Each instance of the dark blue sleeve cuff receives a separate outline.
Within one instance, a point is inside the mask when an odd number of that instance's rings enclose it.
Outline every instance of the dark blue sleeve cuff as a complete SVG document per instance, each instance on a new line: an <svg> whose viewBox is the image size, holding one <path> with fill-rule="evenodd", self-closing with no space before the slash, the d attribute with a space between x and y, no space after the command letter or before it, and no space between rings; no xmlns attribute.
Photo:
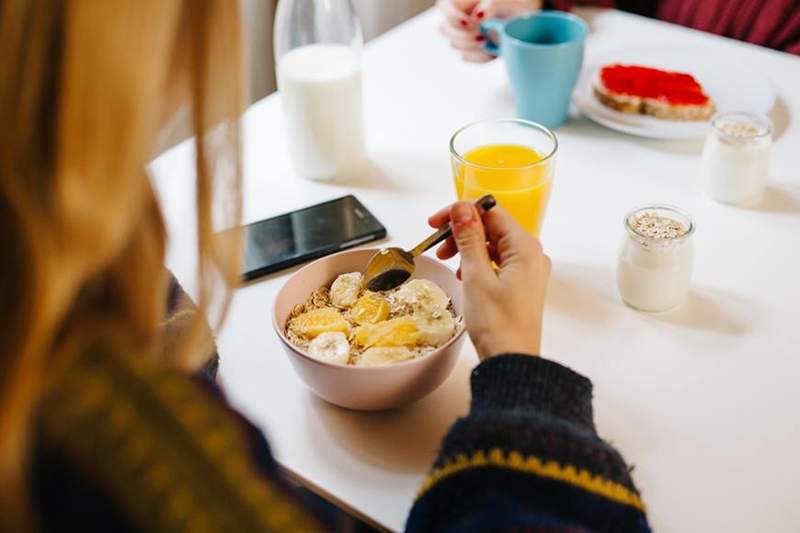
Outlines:
<svg viewBox="0 0 800 533"><path fill-rule="evenodd" d="M540 357L520 354L504 354L489 358L475 368L471 377L472 399L471 411L485 411L517 409L535 411L556 416L594 431L592 403L592 384L590 380L564 366Z"/></svg>

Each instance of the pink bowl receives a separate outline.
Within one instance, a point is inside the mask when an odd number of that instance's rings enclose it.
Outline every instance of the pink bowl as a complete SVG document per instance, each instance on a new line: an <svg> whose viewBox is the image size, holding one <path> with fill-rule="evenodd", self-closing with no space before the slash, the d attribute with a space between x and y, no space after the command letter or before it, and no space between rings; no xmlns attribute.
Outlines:
<svg viewBox="0 0 800 533"><path fill-rule="evenodd" d="M292 275L278 293L273 307L273 325L296 372L311 390L326 401L347 408L361 410L380 410L395 407L418 400L436 389L451 374L465 337L463 329L445 344L426 356L414 360L376 367L361 367L337 365L318 360L307 355L290 343L284 334L284 327L294 306L303 303L312 292L322 286L329 286L338 275L349 272L362 271L369 259L378 249L360 249L343 252L322 258L304 267ZM454 272L442 263L425 256L416 259L415 278L423 278L437 283L451 299L457 314L463 314L463 305L461 284Z"/></svg>

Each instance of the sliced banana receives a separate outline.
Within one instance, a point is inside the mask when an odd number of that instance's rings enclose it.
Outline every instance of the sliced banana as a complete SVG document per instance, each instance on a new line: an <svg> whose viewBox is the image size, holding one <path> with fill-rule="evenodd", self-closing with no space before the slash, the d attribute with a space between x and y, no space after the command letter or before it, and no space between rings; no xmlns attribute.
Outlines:
<svg viewBox="0 0 800 533"><path fill-rule="evenodd" d="M362 291L362 274L357 272L353 272L339 275L331 286L330 293L331 302L336 306L340 308L348 308L354 305L358 299Z"/></svg>
<svg viewBox="0 0 800 533"><path fill-rule="evenodd" d="M411 307L415 311L423 311L426 315L430 315L435 309L446 309L449 303L449 298L445 293L438 285L431 281L423 279L414 279L401 286L394 295L394 299L400 303Z"/></svg>
<svg viewBox="0 0 800 533"><path fill-rule="evenodd" d="M344 365L348 363L350 352L350 346L347 337L342 332L327 332L319 335L308 345L308 354L313 357L329 363Z"/></svg>
<svg viewBox="0 0 800 533"><path fill-rule="evenodd" d="M424 344L437 347L445 343L452 337L456 327L454 318L451 312L444 308L434 308L430 314L422 313L414 316Z"/></svg>
<svg viewBox="0 0 800 533"><path fill-rule="evenodd" d="M373 347L362 353L357 362L357 366L377 366L390 364L408 360L414 357L413 353L408 348L402 347Z"/></svg>

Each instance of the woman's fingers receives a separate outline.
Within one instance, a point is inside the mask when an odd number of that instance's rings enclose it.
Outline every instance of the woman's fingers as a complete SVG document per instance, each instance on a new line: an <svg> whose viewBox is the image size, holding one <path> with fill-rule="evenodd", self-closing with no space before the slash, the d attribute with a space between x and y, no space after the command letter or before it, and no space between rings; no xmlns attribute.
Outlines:
<svg viewBox="0 0 800 533"><path fill-rule="evenodd" d="M486 19L494 17L496 13L496 4L499 3L495 0L481 0L476 5L472 13L472 21L479 24Z"/></svg>
<svg viewBox="0 0 800 533"><path fill-rule="evenodd" d="M437 257L443 260L449 259L453 257L458 253L458 249L453 238L451 237L444 241L439 247L436 252Z"/></svg>
<svg viewBox="0 0 800 533"><path fill-rule="evenodd" d="M497 241L502 234L513 231L513 227L516 223L507 212L503 211L501 215L495 216L490 214L498 210L498 206L493 209L483 213L482 217L484 222L489 253L493 261L497 261L500 257L498 250ZM437 229L450 222L451 218L450 214L452 205L441 209L428 218L428 224L432 227ZM451 237L443 242L439 247L436 252L437 257L444 260L449 259L458 254L458 248L453 237ZM520 227L519 230L525 232ZM523 235L527 236L527 232Z"/></svg>
<svg viewBox="0 0 800 533"><path fill-rule="evenodd" d="M446 223L450 222L450 205L442 208L428 218L428 224L432 227L437 229Z"/></svg>
<svg viewBox="0 0 800 533"><path fill-rule="evenodd" d="M498 265L500 264L500 259L498 254L497 249L496 243L491 241L487 241L487 249L490 257L492 261Z"/></svg>
<svg viewBox="0 0 800 533"><path fill-rule="evenodd" d="M483 21L493 17L505 18L509 18L520 14L538 10L542 8L542 0L481 0L474 7L472 13L472 22L478 24Z"/></svg>
<svg viewBox="0 0 800 533"><path fill-rule="evenodd" d="M451 46L461 52L462 59L468 62L483 63L493 60L494 56L482 51L487 37L479 31L480 22L486 17L487 9L494 6L493 2L488 3L477 0L438 0L437 5L444 15L445 20L440 27L440 31L449 41Z"/></svg>
<svg viewBox="0 0 800 533"><path fill-rule="evenodd" d="M468 51L463 51L461 55L462 59L465 61L473 63L486 63L491 61L495 59L496 57L485 52L481 50L472 50Z"/></svg>
<svg viewBox="0 0 800 533"><path fill-rule="evenodd" d="M487 236L491 241L496 241L505 236L512 236L518 240L526 238L530 236L515 220L506 209L498 205L485 213L482 218L486 229Z"/></svg>
<svg viewBox="0 0 800 533"><path fill-rule="evenodd" d="M444 15L445 20L441 25L440 30L450 42L451 46L461 52L461 56L464 61L476 63L484 63L492 60L496 57L483 50L487 37L478 30L482 22L492 17L507 18L522 13L540 9L542 5L542 0L438 0L437 5Z"/></svg>
<svg viewBox="0 0 800 533"><path fill-rule="evenodd" d="M449 41L452 47L462 51L477 50L481 49L486 38L480 33L475 30L467 30L456 28L444 22L440 27L440 31Z"/></svg>
<svg viewBox="0 0 800 533"><path fill-rule="evenodd" d="M516 256L527 255L536 247L537 241L517 223L509 213L499 205L485 214L483 218L484 225L487 236L494 250L495 260L499 260L501 265Z"/></svg>
<svg viewBox="0 0 800 533"><path fill-rule="evenodd" d="M467 283L476 283L480 284L494 276L486 244L486 237L481 218L475 206L471 203L462 201L455 204L451 207L451 213L453 236L461 258L461 271L463 280Z"/></svg>
<svg viewBox="0 0 800 533"><path fill-rule="evenodd" d="M458 254L458 249L454 240L451 238L443 242L436 251L436 254L439 259L445 260L450 259ZM495 244L491 242L487 242L487 251L491 260L497 264L500 264L500 258Z"/></svg>
<svg viewBox="0 0 800 533"><path fill-rule="evenodd" d="M438 0L437 5L445 17L447 23L456 28L460 28L464 29L473 26L473 22L470 15L474 7L477 3L477 0Z"/></svg>

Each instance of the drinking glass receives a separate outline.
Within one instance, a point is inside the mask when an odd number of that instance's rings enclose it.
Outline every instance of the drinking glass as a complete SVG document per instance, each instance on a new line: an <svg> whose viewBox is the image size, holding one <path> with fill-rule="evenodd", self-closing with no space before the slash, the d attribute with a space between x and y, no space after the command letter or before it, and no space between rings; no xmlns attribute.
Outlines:
<svg viewBox="0 0 800 533"><path fill-rule="evenodd" d="M555 134L546 127L534 122L518 119L504 119L482 121L468 125L456 131L450 142L451 162L457 195L460 200L475 200L486 194L492 194L523 228L534 236L539 236L550 195L554 174L558 143Z"/></svg>

